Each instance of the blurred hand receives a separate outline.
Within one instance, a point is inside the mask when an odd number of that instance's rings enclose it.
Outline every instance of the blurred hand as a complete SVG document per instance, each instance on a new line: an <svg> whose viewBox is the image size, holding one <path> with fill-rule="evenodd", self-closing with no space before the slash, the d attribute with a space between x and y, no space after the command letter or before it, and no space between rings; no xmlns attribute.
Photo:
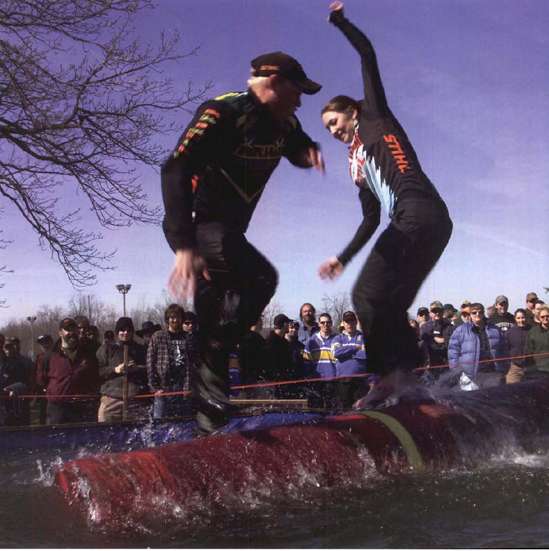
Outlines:
<svg viewBox="0 0 549 551"><path fill-rule="evenodd" d="M337 1L335 1L330 4L330 9L333 11L340 11L343 15L343 2Z"/></svg>
<svg viewBox="0 0 549 551"><path fill-rule="evenodd" d="M169 289L173 296L182 301L188 299L192 300L196 286L196 282L197 274L202 274L207 280L211 280L204 258L200 255L196 249L185 249L176 251L174 266L168 282Z"/></svg>
<svg viewBox="0 0 549 551"><path fill-rule="evenodd" d="M321 279L325 279L334 280L341 274L344 269L344 266L335 256L330 258L324 263L319 267L318 274Z"/></svg>
<svg viewBox="0 0 549 551"><path fill-rule="evenodd" d="M323 157L321 151L318 149L312 147L307 150L308 157L311 167L315 168L323 175L325 175L325 165Z"/></svg>

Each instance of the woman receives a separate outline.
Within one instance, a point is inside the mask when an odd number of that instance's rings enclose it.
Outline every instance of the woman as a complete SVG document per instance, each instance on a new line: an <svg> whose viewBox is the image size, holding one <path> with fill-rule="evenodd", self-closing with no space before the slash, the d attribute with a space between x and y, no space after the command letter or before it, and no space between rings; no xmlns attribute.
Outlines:
<svg viewBox="0 0 549 551"><path fill-rule="evenodd" d="M361 102L345 96L336 96L322 109L322 120L335 139L351 144L349 157L351 178L358 187L364 219L352 240L342 253L327 260L319 269L320 278L335 279L368 241L379 225L381 204L392 221L375 245L353 289L353 303L363 329L368 356L368 371L380 374L381 378L376 387L376 394L368 400L379 399L393 392L395 385L411 383L414 377L404 375L420 365L417 343L407 321L407 311L423 282L440 257L450 238L452 225L447 208L433 185L422 170L416 154L405 133L388 106L377 65L376 55L368 38L343 16L343 3L335 2L331 4L330 22L340 29L360 55L365 97Z"/></svg>

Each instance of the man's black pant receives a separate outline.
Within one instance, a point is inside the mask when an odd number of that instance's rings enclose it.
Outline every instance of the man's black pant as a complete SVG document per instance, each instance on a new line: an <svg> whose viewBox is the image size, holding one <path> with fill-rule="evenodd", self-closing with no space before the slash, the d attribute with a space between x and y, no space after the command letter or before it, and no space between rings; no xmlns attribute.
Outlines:
<svg viewBox="0 0 549 551"><path fill-rule="evenodd" d="M368 360L368 372L385 373L397 368L408 370L421 366L421 360L415 332L408 324L407 312L423 282L440 257L450 238L453 226L446 207L442 200L419 193L412 192L401 198L397 204L392 222L380 236L355 284L352 297L354 306L363 331Z"/></svg>
<svg viewBox="0 0 549 551"><path fill-rule="evenodd" d="M228 396L229 380L228 357L259 317L275 293L278 281L277 271L264 256L247 241L243 233L232 229L221 223L210 222L197 224L196 231L199 252L205 258L211 278L210 282L200 275L198 279L194 302L199 324L199 352L204 360L198 378L199 410L208 414L211 404L204 401L207 396L214 402L218 396L221 400ZM258 369L266 366L257 366Z"/></svg>

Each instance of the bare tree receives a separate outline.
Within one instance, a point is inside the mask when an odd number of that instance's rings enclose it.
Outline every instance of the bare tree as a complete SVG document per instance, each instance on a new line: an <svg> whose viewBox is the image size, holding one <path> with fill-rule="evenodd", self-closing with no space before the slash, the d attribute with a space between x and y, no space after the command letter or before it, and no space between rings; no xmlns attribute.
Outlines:
<svg viewBox="0 0 549 551"><path fill-rule="evenodd" d="M351 301L347 292L336 292L331 295L325 294L322 299L323 309L332 316L335 325L339 325L343 318L343 314L351 308Z"/></svg>
<svg viewBox="0 0 549 551"><path fill-rule="evenodd" d="M284 313L282 305L277 301L271 301L268 305L263 312L263 324L265 331L269 330L274 327L274 318L279 314Z"/></svg>
<svg viewBox="0 0 549 551"><path fill-rule="evenodd" d="M114 252L102 252L96 245L102 235L79 227L79 208L64 210L59 200L71 185L94 213L102 226L112 228L139 223L159 223L160 207L147 205L147 197L137 179L135 170L139 165L157 167L167 153L154 140L176 129L172 118L166 123L166 116L202 99L211 82L195 90L191 81L183 86L162 75L167 62L179 62L196 53L197 47L184 54L178 53L179 34L161 35L157 47L142 45L133 38L135 18L141 10L154 7L149 0L16 0L0 0L0 198L17 211L38 235L40 247L51 250L51 256L61 264L73 286L77 289L95 283L94 269L107 269Z"/></svg>
<svg viewBox="0 0 549 551"><path fill-rule="evenodd" d="M91 294L78 293L71 298L69 302L69 306L68 315L73 318L80 315L86 316L92 325L97 325L100 331L107 329L113 329L118 317L114 307L105 303L95 295Z"/></svg>

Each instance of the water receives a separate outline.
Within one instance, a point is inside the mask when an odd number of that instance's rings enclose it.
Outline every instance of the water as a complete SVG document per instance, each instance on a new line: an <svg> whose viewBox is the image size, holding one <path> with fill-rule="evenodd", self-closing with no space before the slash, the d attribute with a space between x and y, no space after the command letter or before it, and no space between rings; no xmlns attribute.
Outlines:
<svg viewBox="0 0 549 551"><path fill-rule="evenodd" d="M335 487L322 487L307 468L303 468L299 483L287 486L283 492L270 492L268 483L258 485L243 496L212 501L203 496L188 507L164 501L156 504L158 516L146 519L140 526L123 523L113 532L94 522L92 511L86 519L75 511L67 510L52 484L55 470L67 460L111 451L107 448L45 449L31 452L13 451L2 453L2 469L0 473L0 546L9 548L34 547L142 548L147 547L228 548L541 548L549 546L549 451L545 441L540 437L526 452L510 438L489 457L468 467L422 474L380 475L365 454L364 473Z"/></svg>

